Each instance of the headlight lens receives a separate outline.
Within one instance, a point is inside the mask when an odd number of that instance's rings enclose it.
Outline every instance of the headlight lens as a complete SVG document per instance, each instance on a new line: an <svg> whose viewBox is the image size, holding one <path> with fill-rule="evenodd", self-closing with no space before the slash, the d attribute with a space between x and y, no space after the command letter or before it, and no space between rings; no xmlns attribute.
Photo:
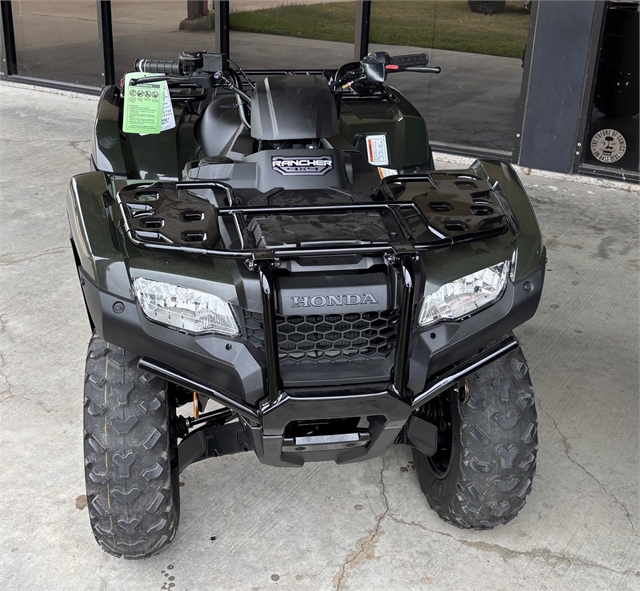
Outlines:
<svg viewBox="0 0 640 591"><path fill-rule="evenodd" d="M148 318L163 324L194 333L213 332L230 336L238 336L240 332L229 303L214 295L188 288L142 278L135 278L133 284L136 295L144 313Z"/></svg>
<svg viewBox="0 0 640 591"><path fill-rule="evenodd" d="M442 320L451 320L461 318L469 315L499 298L505 288L509 272L510 262L507 261L484 269L444 285L436 292L427 296L424 301L419 318L419 326L426 326Z"/></svg>

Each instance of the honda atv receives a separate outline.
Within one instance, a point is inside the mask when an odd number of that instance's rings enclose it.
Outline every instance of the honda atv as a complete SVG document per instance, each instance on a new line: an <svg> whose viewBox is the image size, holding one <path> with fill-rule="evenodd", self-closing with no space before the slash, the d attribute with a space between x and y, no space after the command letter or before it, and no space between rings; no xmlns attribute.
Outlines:
<svg viewBox="0 0 640 591"><path fill-rule="evenodd" d="M252 450L260 462L273 466L300 467L307 462L331 460L345 465L382 456L393 445L410 445L420 486L430 506L445 520L461 528L487 529L514 519L523 506L535 473L537 442L534 398L525 357L511 331L535 315L543 286L545 255L540 230L526 194L510 164L481 159L465 170L435 171L424 119L399 91L384 83L395 72L437 73L425 54L395 57L381 51L332 71L244 71L221 54L184 53L175 63L142 59L119 86L106 86L99 101L90 171L72 178L68 203L73 250L93 335L88 346L84 392L84 446L88 509L95 538L108 553L127 558L145 558L165 548L177 534L179 515L178 474L195 461ZM164 102L163 120L158 129L157 102Z"/></svg>

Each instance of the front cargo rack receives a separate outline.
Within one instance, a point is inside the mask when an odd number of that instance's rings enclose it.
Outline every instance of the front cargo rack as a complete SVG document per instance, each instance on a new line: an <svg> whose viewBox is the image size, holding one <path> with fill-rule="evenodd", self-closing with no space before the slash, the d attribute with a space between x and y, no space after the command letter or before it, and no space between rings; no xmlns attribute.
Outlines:
<svg viewBox="0 0 640 591"><path fill-rule="evenodd" d="M356 255L383 255L391 258L449 247L457 244L486 239L504 234L510 228L510 217L507 204L485 179L467 173L438 172L429 174L396 175L383 180L376 195L367 203L283 207L243 206L231 187L221 182L150 182L129 184L117 191L116 200L122 215L124 230L134 246L155 250L172 251L246 261L251 269L262 261L274 262L306 256ZM287 228L288 240L270 244L256 237L257 227L265 232L277 222ZM327 231L325 238L306 235L303 229L310 221L322 220ZM385 231L363 232L368 218L372 227L383 222ZM342 222L345 235L337 235L328 229ZM349 230L354 224L363 231Z"/></svg>

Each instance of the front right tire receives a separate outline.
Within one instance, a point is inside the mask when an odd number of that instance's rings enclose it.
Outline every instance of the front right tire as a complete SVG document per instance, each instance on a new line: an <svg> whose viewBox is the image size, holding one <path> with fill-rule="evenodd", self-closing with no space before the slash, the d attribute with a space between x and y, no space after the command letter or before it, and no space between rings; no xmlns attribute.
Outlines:
<svg viewBox="0 0 640 591"><path fill-rule="evenodd" d="M533 392L527 363L520 349L516 349L473 374L467 380L427 404L423 410L424 418L438 426L438 449L434 455L428 457L414 448L413 456L420 486L430 506L443 519L460 528L489 529L512 520L521 510L530 491L536 468L537 444L537 419Z"/></svg>
<svg viewBox="0 0 640 591"><path fill-rule="evenodd" d="M173 408L170 404L166 382L153 374L140 370L137 366L138 357L105 341L94 333L89 344L86 365L84 396L84 445L87 500L91 525L96 540L108 554L129 559L145 558L159 552L167 546L176 535L179 519L179 490L176 442L169 429Z"/></svg>

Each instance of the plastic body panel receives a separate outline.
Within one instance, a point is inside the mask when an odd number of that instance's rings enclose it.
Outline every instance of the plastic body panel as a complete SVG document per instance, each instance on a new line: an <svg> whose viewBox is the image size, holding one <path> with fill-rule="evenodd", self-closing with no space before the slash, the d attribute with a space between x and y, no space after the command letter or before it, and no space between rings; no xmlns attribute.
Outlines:
<svg viewBox="0 0 640 591"><path fill-rule="evenodd" d="M233 96L223 94L206 108L203 116L186 112L179 104L174 102L176 128L154 135L123 134L121 129L123 103L117 86L106 86L100 96L95 123L92 151L92 164L95 169L133 179L152 180L179 180L187 163L205 156L225 156L231 149L242 128ZM331 138L342 136L349 146L356 144L365 158L364 139L367 134L386 134L391 161L388 167L397 170L431 169L433 163L425 121L421 115L399 91L390 87L384 97L364 97L342 100L339 121L335 116L335 102L327 87L314 86L320 97L329 101L317 117L309 118L310 107L300 110L306 112L307 124L291 123L297 133L313 133L309 136L299 134L293 139ZM304 76L286 76L287 79L316 79ZM267 125L256 121L255 113L253 127ZM278 136L286 134L283 127ZM292 108L287 102L287 111Z"/></svg>
<svg viewBox="0 0 640 591"><path fill-rule="evenodd" d="M423 170L429 169L433 164L425 121L412 104L396 89L388 87L388 97L363 97L355 99L343 99L341 103L340 120L340 134L349 142L358 146L366 159L363 139L366 134L386 134L390 160L389 168L397 170L409 170L419 167Z"/></svg>
<svg viewBox="0 0 640 591"><path fill-rule="evenodd" d="M174 102L175 128L153 135L125 134L121 131L122 113L122 100L117 86L106 86L100 96L95 123L92 156L93 166L98 170L137 179L150 180L178 180L186 162L197 158L201 148L196 140L195 127L200 119L199 115L188 113Z"/></svg>
<svg viewBox="0 0 640 591"><path fill-rule="evenodd" d="M327 138L338 134L337 112L334 98L324 78L320 76L286 76L268 76L262 80L258 81L251 97L251 134L255 139L276 141Z"/></svg>

